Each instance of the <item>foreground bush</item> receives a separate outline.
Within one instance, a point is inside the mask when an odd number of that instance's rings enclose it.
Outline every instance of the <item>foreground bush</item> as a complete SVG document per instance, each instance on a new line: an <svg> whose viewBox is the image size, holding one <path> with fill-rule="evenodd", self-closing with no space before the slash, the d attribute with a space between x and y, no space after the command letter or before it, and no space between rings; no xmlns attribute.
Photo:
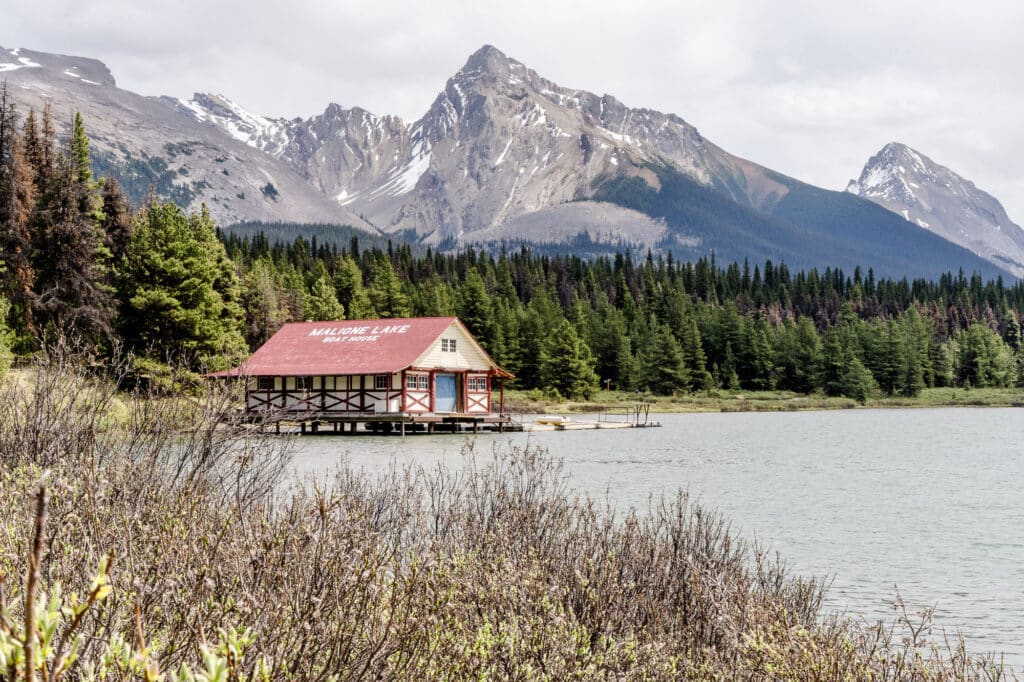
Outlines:
<svg viewBox="0 0 1024 682"><path fill-rule="evenodd" d="M927 622L905 617L874 627L822 615L822 583L788 575L780 562L733 537L726 522L681 495L653 502L645 512L621 513L571 491L557 461L537 450L506 447L492 453L468 452L460 470L405 470L371 474L344 467L329 484L284 487L287 439L265 437L231 421L231 390L212 389L203 399L126 397L71 363L57 363L8 380L0 391L0 560L4 617L1 667L10 679L59 678L58 669L72 679L322 680L377 679L704 679L885 680L1004 679L1005 673L990 660L968 656L961 641L929 640ZM46 523L41 525L37 489L42 479L50 492Z"/></svg>

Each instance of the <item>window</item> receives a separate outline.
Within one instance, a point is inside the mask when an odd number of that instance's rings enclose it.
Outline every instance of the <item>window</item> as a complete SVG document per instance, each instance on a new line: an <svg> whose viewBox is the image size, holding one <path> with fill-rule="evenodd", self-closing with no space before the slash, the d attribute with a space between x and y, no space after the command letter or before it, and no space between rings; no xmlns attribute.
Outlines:
<svg viewBox="0 0 1024 682"><path fill-rule="evenodd" d="M468 379L468 390L472 392L487 392L487 378L484 376L470 376Z"/></svg>
<svg viewBox="0 0 1024 682"><path fill-rule="evenodd" d="M456 339L442 339L441 348L442 352L456 352Z"/></svg>
<svg viewBox="0 0 1024 682"><path fill-rule="evenodd" d="M296 377L296 390L313 390L313 377L309 376L303 377Z"/></svg>
<svg viewBox="0 0 1024 682"><path fill-rule="evenodd" d="M274 377L266 377L262 376L257 378L257 390L264 391L269 391L274 389Z"/></svg>
<svg viewBox="0 0 1024 682"><path fill-rule="evenodd" d="M429 378L427 375L419 374L406 374L406 388L410 390L420 390L424 391L429 389Z"/></svg>
<svg viewBox="0 0 1024 682"><path fill-rule="evenodd" d="M374 390L381 390L389 388L389 375L374 375Z"/></svg>

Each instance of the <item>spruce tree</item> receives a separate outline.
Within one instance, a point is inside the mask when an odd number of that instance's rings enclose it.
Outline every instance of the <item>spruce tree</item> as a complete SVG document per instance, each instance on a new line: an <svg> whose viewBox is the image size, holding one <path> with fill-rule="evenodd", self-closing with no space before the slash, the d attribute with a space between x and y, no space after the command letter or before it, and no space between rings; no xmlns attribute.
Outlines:
<svg viewBox="0 0 1024 682"><path fill-rule="evenodd" d="M325 272L312 285L306 297L304 308L304 316L307 321L324 321L344 319L344 308L339 302L333 284Z"/></svg>
<svg viewBox="0 0 1024 682"><path fill-rule="evenodd" d="M456 290L456 311L459 318L487 352L492 350L494 333L493 310L491 300L482 277L476 269L470 269L463 283Z"/></svg>
<svg viewBox="0 0 1024 682"><path fill-rule="evenodd" d="M713 385L713 378L707 369L706 358L696 320L688 315L683 321L680 340L680 344L683 354L683 359L689 375L688 384L690 389L696 391L710 389Z"/></svg>
<svg viewBox="0 0 1024 682"><path fill-rule="evenodd" d="M34 241L35 315L47 332L69 335L72 340L91 346L110 336L113 313L113 298L104 264L107 260L97 219L95 189L91 184L83 184L74 157L63 153L58 156L51 180L39 202L33 222L36 232Z"/></svg>
<svg viewBox="0 0 1024 682"><path fill-rule="evenodd" d="M133 224L131 212L127 199L121 191L120 186L116 179L110 177L103 180L101 191L100 224L104 238L104 245L109 254L112 267L116 270L126 255L130 243Z"/></svg>
<svg viewBox="0 0 1024 682"><path fill-rule="evenodd" d="M369 319L376 316L368 293L364 285L362 271L352 255L340 260L334 280L339 302L347 312L347 319Z"/></svg>
<svg viewBox="0 0 1024 682"><path fill-rule="evenodd" d="M643 384L657 395L669 395L688 389L690 378L684 360L682 348L667 325L661 324L655 330L650 345L644 354L643 365Z"/></svg>
<svg viewBox="0 0 1024 682"><path fill-rule="evenodd" d="M821 341L812 321L806 317L801 317L795 322L788 322L779 330L775 359L778 375L778 388L801 393L811 393L818 385L818 374L822 360Z"/></svg>
<svg viewBox="0 0 1024 682"><path fill-rule="evenodd" d="M594 360L590 350L570 323L564 318L545 341L539 359L541 384L544 388L555 389L560 395L572 399L589 399L598 391L598 378L593 368Z"/></svg>
<svg viewBox="0 0 1024 682"><path fill-rule="evenodd" d="M269 258L261 258L252 263L244 277L242 285L242 306L245 312L244 336L249 348L254 350L263 344L287 322L292 319L285 301L286 296L273 263Z"/></svg>
<svg viewBox="0 0 1024 682"><path fill-rule="evenodd" d="M377 315L382 318L397 318L408 317L412 311L409 299L402 290L401 282L398 277L389 258L383 255L375 259L372 269L373 276L369 291L369 296Z"/></svg>

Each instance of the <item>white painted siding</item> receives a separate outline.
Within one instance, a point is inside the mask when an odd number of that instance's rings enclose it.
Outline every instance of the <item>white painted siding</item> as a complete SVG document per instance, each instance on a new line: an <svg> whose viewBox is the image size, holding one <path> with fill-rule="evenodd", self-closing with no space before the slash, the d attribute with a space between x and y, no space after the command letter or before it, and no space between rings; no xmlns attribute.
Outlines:
<svg viewBox="0 0 1024 682"><path fill-rule="evenodd" d="M492 367L487 358L478 350L476 344L458 323L453 322L445 331L416 361L413 366L419 368L440 368L448 370L470 370L487 371ZM454 339L456 343L456 352L442 351L442 343L444 339Z"/></svg>

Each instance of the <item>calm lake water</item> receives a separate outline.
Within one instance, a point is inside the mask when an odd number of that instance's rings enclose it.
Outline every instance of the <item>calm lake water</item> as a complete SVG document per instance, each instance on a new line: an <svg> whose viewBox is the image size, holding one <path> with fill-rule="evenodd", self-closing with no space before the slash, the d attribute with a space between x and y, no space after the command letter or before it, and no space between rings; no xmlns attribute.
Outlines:
<svg viewBox="0 0 1024 682"><path fill-rule="evenodd" d="M563 459L575 487L602 496L608 491L618 507L645 507L649 495L686 488L706 506L723 512L742 536L771 546L799 573L833 577L828 606L870 618L891 618L896 587L909 607L936 606L936 623L949 629L960 628L973 651L1000 651L1015 668L1024 664L1024 450L1019 439L1024 413L1021 409L924 409L807 412L657 415L661 429L619 430L477 435L478 452L491 453L495 442L536 443ZM370 469L408 463L461 462L460 450L470 437L449 435L397 437L321 437L300 439L294 461L298 475L325 475L343 459Z"/></svg>

